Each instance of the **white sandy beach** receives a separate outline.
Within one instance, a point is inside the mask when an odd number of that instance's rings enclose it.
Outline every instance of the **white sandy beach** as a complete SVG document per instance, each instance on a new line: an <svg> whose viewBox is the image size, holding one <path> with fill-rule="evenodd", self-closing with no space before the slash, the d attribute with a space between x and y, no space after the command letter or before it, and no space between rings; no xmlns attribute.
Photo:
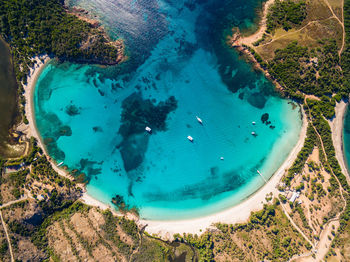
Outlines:
<svg viewBox="0 0 350 262"><path fill-rule="evenodd" d="M43 149L45 154L49 156L45 146L44 145L39 134L35 124L33 98L36 82L41 72L45 66L51 59L47 56L40 57L35 57L36 64L34 66L30 71L30 73L27 79L27 83L24 87L25 91L26 107L25 105L26 115L29 122L29 125L22 124L16 128L26 134L27 138L34 137L37 139L39 146ZM114 214L119 215L112 206L104 203L92 197L86 192L84 187L84 192L81 198L82 202L88 205L98 207L103 210L110 209ZM58 167L54 161L50 161L55 171L62 176L70 179L74 179L67 171L62 168ZM127 217L135 218L134 214Z"/></svg>
<svg viewBox="0 0 350 262"><path fill-rule="evenodd" d="M299 139L297 143L284 162L266 184L255 193L247 199L239 204L234 206L231 208L215 214L205 217L185 220L173 221L156 221L140 220L139 224L143 226L147 225L146 231L151 234L156 234L160 236L164 239L171 239L174 233L189 233L201 235L207 229L211 229L213 224L218 222L234 224L234 223L245 222L249 217L252 211L257 211L263 208L263 204L266 203L265 196L271 192L273 196L277 196L279 192L277 186L285 172L294 162L299 152L303 146L306 137L307 121L304 112L303 114L303 124L300 132Z"/></svg>
<svg viewBox="0 0 350 262"><path fill-rule="evenodd" d="M265 185L244 201L226 210L204 217L185 220L171 221L158 221L140 220L136 219L140 227L146 226L146 231L151 234L156 234L164 239L171 239L175 233L184 233L201 234L207 229L211 229L213 224L219 222L232 224L246 221L249 217L252 211L257 211L263 208L263 204L266 203L265 196L271 192L275 197L279 193L277 186L285 172L293 163L302 147L306 138L307 120L303 111L303 123L298 142L290 153L285 161ZM42 62L36 57L37 64L31 71L30 77L28 79L28 83L25 87L25 95L27 100L26 109L27 117L29 121L29 125L22 125L18 128L27 134L28 137L33 136L37 138L40 146L45 150L42 143L34 122L33 101L33 94L37 78L46 63L51 59L44 57ZM346 107L346 103L342 102L336 106L336 116L331 122L332 134L337 156L344 173L349 177L343 156L342 145L342 138L343 120ZM82 202L92 206L98 207L104 210L111 209L114 214L118 214L111 206L95 199L85 192L81 198ZM71 176L64 170L57 167L55 163L52 163L54 168L60 175L71 178ZM127 216L134 218L134 216Z"/></svg>
<svg viewBox="0 0 350 262"><path fill-rule="evenodd" d="M267 14L270 7L275 1L276 0L269 0L265 2L264 5L261 16L261 21L260 21L258 30L253 34L248 36L239 38L238 40L238 44L241 45L245 45L252 46L252 44L262 38L266 30L266 24Z"/></svg>
<svg viewBox="0 0 350 262"><path fill-rule="evenodd" d="M26 101L25 109L27 118L29 122L28 126L22 123L18 128L17 126L17 130L22 132L26 134L27 138L34 137L37 139L39 145L44 151L47 156L48 154L44 145L41 140L40 136L36 128L35 123L33 103L33 98L35 86L38 77L45 66L50 60L50 59L47 55L39 57L35 57L34 59L36 62L31 70L29 75L27 79L27 83L24 87L25 92L24 94ZM61 175L67 178L72 179L72 177L64 170L60 168L52 161L50 161L55 171Z"/></svg>
<svg viewBox="0 0 350 262"><path fill-rule="evenodd" d="M337 104L335 108L336 116L333 120L329 122L331 127L332 133L332 138L335 150L336 156L341 167L343 173L346 177L349 184L350 184L350 178L348 170L345 163L345 158L343 146L343 127L345 114L347 106L347 104L343 101L341 101L341 102Z"/></svg>
<svg viewBox="0 0 350 262"><path fill-rule="evenodd" d="M306 136L307 123L305 115L303 118L303 123L298 142L290 153L285 161L277 171L264 186L251 196L241 203L221 212L205 217L185 220L173 221L159 221L137 220L140 227L147 225L146 230L149 233L158 235L165 239L171 239L174 233L188 233L199 234L203 233L206 229L210 229L213 223L219 222L228 223L232 223L243 222L247 220L252 211L256 211L262 208L264 203L266 202L265 198L267 194L272 193L276 197L278 194L277 185L287 169L291 166L302 147ZM18 128L25 132L28 137L33 136L38 139L39 145L45 150L40 137L36 128L33 109L33 94L37 78L41 71L49 60L46 56L43 63L37 58L37 64L32 70L25 89L25 94L27 101L26 108L26 112L29 122L28 126L23 125ZM114 214L118 214L111 206L95 199L85 192L80 200L89 205L98 207L104 210L111 209ZM57 167L55 163L52 163L55 170L61 175L66 177L70 177L66 171Z"/></svg>

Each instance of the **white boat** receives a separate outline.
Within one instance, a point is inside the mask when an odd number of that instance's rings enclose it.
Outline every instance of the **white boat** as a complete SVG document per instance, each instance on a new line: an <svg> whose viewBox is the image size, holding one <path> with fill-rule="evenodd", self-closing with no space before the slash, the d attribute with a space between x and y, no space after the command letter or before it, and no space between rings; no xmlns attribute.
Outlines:
<svg viewBox="0 0 350 262"><path fill-rule="evenodd" d="M203 121L201 119L201 117L200 119L197 115L196 117L197 121L201 124L203 124Z"/></svg>
<svg viewBox="0 0 350 262"><path fill-rule="evenodd" d="M150 127L146 126L145 130L149 133L153 132L152 131L152 129Z"/></svg>
<svg viewBox="0 0 350 262"><path fill-rule="evenodd" d="M253 121L252 124L255 125L257 123Z"/></svg>
<svg viewBox="0 0 350 262"><path fill-rule="evenodd" d="M60 162L57 166L59 167L60 166L65 162Z"/></svg>
<svg viewBox="0 0 350 262"><path fill-rule="evenodd" d="M191 142L193 142L194 139L192 138L194 137L188 136L187 135L187 139Z"/></svg>
<svg viewBox="0 0 350 262"><path fill-rule="evenodd" d="M256 136L258 135L254 132L251 132L251 135Z"/></svg>
<svg viewBox="0 0 350 262"><path fill-rule="evenodd" d="M224 160L224 157L220 157L220 160Z"/></svg>

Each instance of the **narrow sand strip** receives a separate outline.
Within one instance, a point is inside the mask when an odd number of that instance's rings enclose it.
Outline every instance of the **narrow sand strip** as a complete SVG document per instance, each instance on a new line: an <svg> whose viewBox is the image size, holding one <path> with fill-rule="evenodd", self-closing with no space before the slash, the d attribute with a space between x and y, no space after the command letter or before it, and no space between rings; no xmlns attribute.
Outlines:
<svg viewBox="0 0 350 262"><path fill-rule="evenodd" d="M27 118L29 122L28 126L23 123L16 129L26 134L27 138L34 137L37 139L39 146L43 149L45 154L49 156L45 146L44 145L38 132L35 123L34 110L34 106L33 99L36 82L41 72L45 67L50 60L50 58L46 55L39 57L33 57L36 62L30 71L29 75L27 79L27 83L24 87L25 92L24 94L26 101L25 109ZM54 170L62 176L71 179L73 178L64 170L58 167L56 163L52 161L50 161L52 165Z"/></svg>
<svg viewBox="0 0 350 262"><path fill-rule="evenodd" d="M275 1L276 0L267 0L264 4L263 10L262 11L261 20L259 24L259 28L254 34L244 37L242 37L238 39L238 43L241 45L245 45L252 46L252 44L262 38L267 28L266 24L267 20L267 14L270 7Z"/></svg>
<svg viewBox="0 0 350 262"><path fill-rule="evenodd" d="M345 155L343 145L343 129L344 119L347 107L347 103L343 101L339 102L341 103L337 103L336 108L335 106L336 117L329 122L331 127L332 133L332 138L335 150L336 155L336 159L337 158L343 173L346 177L349 184L350 184L350 178L348 170L345 161Z"/></svg>

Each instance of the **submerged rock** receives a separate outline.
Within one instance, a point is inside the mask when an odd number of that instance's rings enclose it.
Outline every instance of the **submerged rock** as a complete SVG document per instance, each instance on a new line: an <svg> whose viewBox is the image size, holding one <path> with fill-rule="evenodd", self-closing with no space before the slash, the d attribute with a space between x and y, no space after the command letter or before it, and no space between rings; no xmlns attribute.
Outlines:
<svg viewBox="0 0 350 262"><path fill-rule="evenodd" d="M80 114L80 110L74 105L70 105L65 108L65 112L70 116L74 116Z"/></svg>
<svg viewBox="0 0 350 262"><path fill-rule="evenodd" d="M261 119L262 123L266 123L267 122L269 118L269 114L268 113L264 113L261 117Z"/></svg>

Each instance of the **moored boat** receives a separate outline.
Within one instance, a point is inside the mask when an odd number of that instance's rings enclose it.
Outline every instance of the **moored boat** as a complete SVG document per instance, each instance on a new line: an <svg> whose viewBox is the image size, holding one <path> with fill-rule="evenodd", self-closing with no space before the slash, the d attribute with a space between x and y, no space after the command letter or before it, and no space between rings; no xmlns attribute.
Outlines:
<svg viewBox="0 0 350 262"><path fill-rule="evenodd" d="M201 124L203 125L203 123L202 119L197 116L196 117L197 121Z"/></svg>
<svg viewBox="0 0 350 262"><path fill-rule="evenodd" d="M152 133L152 129L150 127L146 126L145 130L149 133Z"/></svg>
<svg viewBox="0 0 350 262"><path fill-rule="evenodd" d="M194 140L192 136L187 136L187 139L191 142L195 141Z"/></svg>

